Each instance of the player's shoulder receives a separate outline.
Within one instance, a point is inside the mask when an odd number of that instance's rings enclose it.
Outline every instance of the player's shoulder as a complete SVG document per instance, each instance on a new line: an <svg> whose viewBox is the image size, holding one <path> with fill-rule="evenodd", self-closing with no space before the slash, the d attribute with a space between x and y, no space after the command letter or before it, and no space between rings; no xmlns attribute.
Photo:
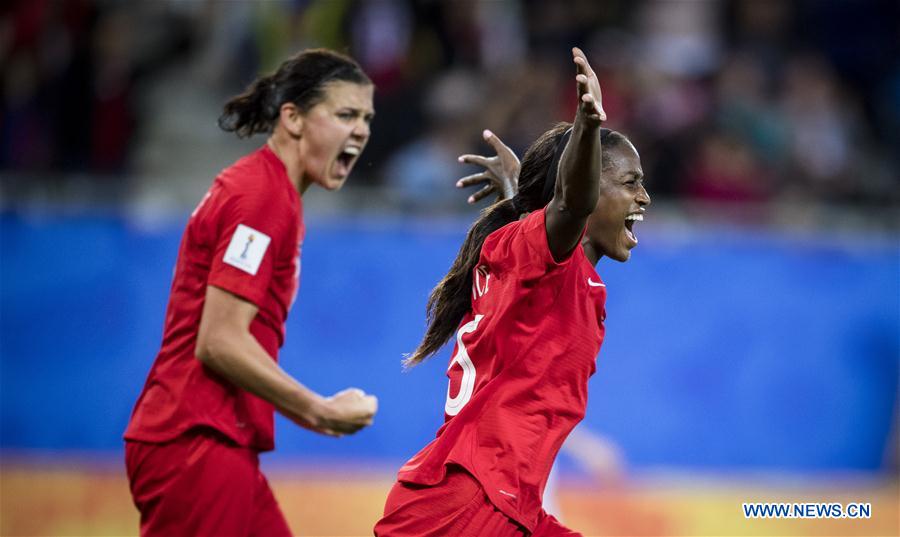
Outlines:
<svg viewBox="0 0 900 537"><path fill-rule="evenodd" d="M217 181L221 182L225 186L228 191L237 193L243 190L251 190L256 186L265 181L270 171L268 168L266 160L262 158L261 151L257 150L240 158L222 170L217 177Z"/></svg>
<svg viewBox="0 0 900 537"><path fill-rule="evenodd" d="M537 232L543 232L544 226L543 210L531 212L522 218L509 223L498 229L489 235L486 239L483 246L483 251L504 250L520 248L525 248L528 240L528 236Z"/></svg>
<svg viewBox="0 0 900 537"><path fill-rule="evenodd" d="M522 239L521 230L524 220L516 220L505 225L488 235L482 245L480 253L479 266L483 267L496 277L509 272L521 270L521 266L529 264L527 248Z"/></svg>
<svg viewBox="0 0 900 537"><path fill-rule="evenodd" d="M290 183L280 162L273 162L274 155L264 147L243 157L222 171L216 178L216 182L220 184L224 196L245 205L248 204L272 211L283 209L293 212L292 207L297 204L299 195Z"/></svg>
<svg viewBox="0 0 900 537"><path fill-rule="evenodd" d="M551 272L556 273L570 269L576 264L570 262L575 256L571 256L559 262L553 258L547 238L545 209L541 208L506 226L488 237L482 249L482 259L490 265L516 267L521 277L527 279L532 277L539 278Z"/></svg>

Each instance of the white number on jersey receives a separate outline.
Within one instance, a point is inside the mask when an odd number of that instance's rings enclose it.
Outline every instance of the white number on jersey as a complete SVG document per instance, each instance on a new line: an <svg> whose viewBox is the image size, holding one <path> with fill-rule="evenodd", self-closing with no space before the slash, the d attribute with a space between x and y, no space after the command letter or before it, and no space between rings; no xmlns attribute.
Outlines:
<svg viewBox="0 0 900 537"><path fill-rule="evenodd" d="M462 340L462 336L475 331L484 315L478 313L473 320L460 327L456 335L457 343L457 352L452 359L448 372L457 364L462 368L462 375L458 392L455 397L451 397L450 392L451 387L449 383L445 408L446 415L455 416L466 405L472 396L476 378L476 371L473 363Z"/></svg>
<svg viewBox="0 0 900 537"><path fill-rule="evenodd" d="M473 280L473 300L476 300L488 292L489 281L490 279L490 274L486 266L482 265L476 268Z"/></svg>

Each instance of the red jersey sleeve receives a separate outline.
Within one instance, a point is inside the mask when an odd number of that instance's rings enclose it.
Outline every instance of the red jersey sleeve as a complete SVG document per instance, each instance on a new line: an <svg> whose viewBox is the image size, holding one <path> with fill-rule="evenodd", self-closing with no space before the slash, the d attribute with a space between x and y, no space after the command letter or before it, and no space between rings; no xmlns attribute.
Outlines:
<svg viewBox="0 0 900 537"><path fill-rule="evenodd" d="M219 210L215 227L216 235L213 241L213 252L208 283L237 295L261 307L274 273L277 252L283 245L291 216L285 205L259 191L232 193Z"/></svg>

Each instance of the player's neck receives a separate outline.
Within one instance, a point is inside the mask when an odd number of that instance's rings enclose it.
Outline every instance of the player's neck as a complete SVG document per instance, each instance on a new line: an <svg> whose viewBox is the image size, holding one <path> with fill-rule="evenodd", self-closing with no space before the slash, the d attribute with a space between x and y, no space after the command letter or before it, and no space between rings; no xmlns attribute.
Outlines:
<svg viewBox="0 0 900 537"><path fill-rule="evenodd" d="M290 140L285 140L283 135L277 128L269 138L266 143L284 165L289 179L293 185L301 195L309 187L309 182L303 180L303 170L301 160L297 152L292 150L289 146Z"/></svg>
<svg viewBox="0 0 900 537"><path fill-rule="evenodd" d="M585 255L588 260L592 265L596 265L599 261L602 256L586 236L582 242Z"/></svg>

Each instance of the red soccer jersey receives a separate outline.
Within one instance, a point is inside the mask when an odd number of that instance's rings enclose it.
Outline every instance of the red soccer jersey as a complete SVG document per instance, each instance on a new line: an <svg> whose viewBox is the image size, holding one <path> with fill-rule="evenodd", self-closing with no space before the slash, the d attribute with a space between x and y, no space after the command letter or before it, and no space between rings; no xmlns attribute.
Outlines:
<svg viewBox="0 0 900 537"><path fill-rule="evenodd" d="M492 233L484 242L474 277L471 312L462 319L448 373L449 381L444 423L435 439L403 466L398 475L399 481L430 485L441 481L448 463L460 464L476 477L495 506L533 532L541 508L543 490L554 459L566 436L585 415L588 383L603 339L606 289L580 244L564 262L554 261L547 242L544 210L539 210Z"/></svg>
<svg viewBox="0 0 900 537"><path fill-rule="evenodd" d="M299 254L304 233L301 198L288 177L284 165L267 145L222 171L191 216L182 239L167 308L162 346L152 367L125 434L125 440L160 442L171 440L190 428L203 425L215 428L242 445L263 451L273 449L273 406L221 378L195 358L196 341L207 285L213 285L239 296L258 306L259 312L250 325L250 332L275 361L284 339L284 323L297 292L300 268Z"/></svg>

